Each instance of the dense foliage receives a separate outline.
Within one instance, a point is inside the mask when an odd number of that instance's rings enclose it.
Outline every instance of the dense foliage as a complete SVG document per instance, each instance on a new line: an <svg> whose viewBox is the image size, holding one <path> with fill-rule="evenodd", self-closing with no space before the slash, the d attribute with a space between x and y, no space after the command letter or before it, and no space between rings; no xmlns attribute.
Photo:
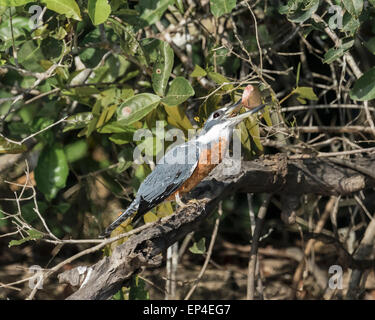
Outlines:
<svg viewBox="0 0 375 320"><path fill-rule="evenodd" d="M120 210L127 207L141 182L156 163L134 163L133 151L138 146L154 158L173 143L173 139L166 140L164 149L155 136L159 120L164 131L178 127L188 139L188 130L201 128L210 113L226 103L237 101L246 85L251 84L259 88L260 100L268 104L262 125L249 120L240 126L245 160L263 153L275 153L279 150L295 154L344 151L370 147L375 133L371 100L375 98L375 0L288 0L284 1L188 0L41 0L0 0L0 153L12 155L11 165L1 164L0 198L17 198L0 202L0 226L7 232L13 232L10 246L54 235L58 238L95 238ZM249 240L249 225L246 199L237 196L223 201L224 216L223 231L231 240L236 229L236 241L245 242ZM145 221L149 222L172 213L174 209L170 202L145 215ZM198 253L204 252L204 238L197 237L193 249ZM134 139L134 133L141 128L150 130L152 135ZM332 128L319 131L319 126ZM237 218L228 217L229 213L236 214ZM19 215L8 219L10 213ZM25 183L34 187L22 187ZM43 228L46 222L50 230Z"/></svg>

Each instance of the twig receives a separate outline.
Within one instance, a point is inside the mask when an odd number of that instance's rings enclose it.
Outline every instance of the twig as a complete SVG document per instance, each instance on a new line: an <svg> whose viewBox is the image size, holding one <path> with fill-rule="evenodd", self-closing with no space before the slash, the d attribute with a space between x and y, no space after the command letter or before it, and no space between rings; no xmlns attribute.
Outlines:
<svg viewBox="0 0 375 320"><path fill-rule="evenodd" d="M205 261L196 279L194 284L189 291L185 297L184 300L188 300L191 296L195 290L199 283L209 263L211 256L218 231L220 222L220 219L222 215L222 202L219 203L218 214L219 216L216 218L215 223L210 242Z"/></svg>
<svg viewBox="0 0 375 320"><path fill-rule="evenodd" d="M176 242L169 247L168 246L167 252L166 271L167 277L165 295L165 299L167 300L171 300L176 299L176 275L178 264L178 242Z"/></svg>
<svg viewBox="0 0 375 320"><path fill-rule="evenodd" d="M265 198L259 210L256 221L256 225L254 231L251 248L249 255L248 271L247 288L247 294L246 296L247 300L254 300L255 284L255 272L257 260L257 255L259 243L259 240L261 233L263 227L264 221L270 201L272 197L272 194L266 194Z"/></svg>
<svg viewBox="0 0 375 320"><path fill-rule="evenodd" d="M324 29L327 34L335 44L337 46L339 46L340 42L340 40L338 36L331 30L326 22L318 15L314 13L311 17L318 23L322 23L325 25ZM356 77L356 78L360 78L362 76L362 72L361 71L357 65L352 55L348 52L346 52L345 54L348 63Z"/></svg>
<svg viewBox="0 0 375 320"><path fill-rule="evenodd" d="M182 243L180 247L178 255L179 259L180 260L185 252L189 243L193 237L194 236L194 232L191 232L187 234Z"/></svg>
<svg viewBox="0 0 375 320"><path fill-rule="evenodd" d="M369 176L370 177L375 180L375 173L371 170L367 169L366 167L360 166L349 161L344 159L334 158L330 158L329 160L334 163L348 167L354 170ZM353 151L355 151L354 149Z"/></svg>
<svg viewBox="0 0 375 320"><path fill-rule="evenodd" d="M372 133L372 129L370 127L362 126L299 126L295 128L278 128L277 130L280 132L289 132L293 129L300 132L307 133L318 133L322 132L331 133ZM275 131L275 129L267 127L271 131Z"/></svg>
<svg viewBox="0 0 375 320"><path fill-rule="evenodd" d="M375 234L375 219L373 218L370 222L361 241L360 245L354 255L354 259L363 259L371 257L373 253ZM360 284L364 271L359 269L352 270L352 272L346 297L348 299L357 299L361 292Z"/></svg>
<svg viewBox="0 0 375 320"><path fill-rule="evenodd" d="M14 31L13 26L12 15L12 11L11 13L12 8L10 6L9 8L9 20L11 32L12 41L12 45L14 61L17 67L18 67L18 61L17 52L15 44Z"/></svg>
<svg viewBox="0 0 375 320"><path fill-rule="evenodd" d="M161 292L161 293L166 294L168 293L165 290L158 286L153 282L146 278L141 276L142 275L138 275L138 277L147 283Z"/></svg>
<svg viewBox="0 0 375 320"><path fill-rule="evenodd" d="M72 262L77 259L88 254L95 252L107 245L123 238L128 237L161 222L167 220L171 217L169 216L162 219L142 226L136 229L134 229L126 233L118 235L118 236L103 240L97 245L82 251L78 253L63 261L49 270L43 274L43 277L40 277L40 281L44 281L50 276L61 268L65 265ZM36 285L26 300L32 300L34 297L38 288L38 285Z"/></svg>
<svg viewBox="0 0 375 320"><path fill-rule="evenodd" d="M22 289L9 285L9 284L7 285L0 282L0 289L1 287L17 291L22 291Z"/></svg>
<svg viewBox="0 0 375 320"><path fill-rule="evenodd" d="M314 230L314 233L320 233L322 230L327 220L331 216L331 212L334 208L338 208L338 206L335 206L336 201L338 201L338 197L332 196L326 204L325 209L318 222ZM293 298L296 298L296 295L299 288L299 282L300 282L305 265L306 260L302 259L299 264L294 274L293 279ZM314 239L309 239L304 250L304 257L309 256L313 248L315 241Z"/></svg>
<svg viewBox="0 0 375 320"><path fill-rule="evenodd" d="M366 117L372 131L372 133L375 137L375 127L374 122L370 113L368 105L368 101L364 101L364 106Z"/></svg>
<svg viewBox="0 0 375 320"><path fill-rule="evenodd" d="M263 57L262 50L259 39L258 29L257 20L255 15L248 2L247 0L245 3L247 6L252 16L254 21L255 33L256 40L259 53L260 65L259 75L260 79L262 79L263 61Z"/></svg>
<svg viewBox="0 0 375 320"><path fill-rule="evenodd" d="M28 140L51 128L66 120L67 116L65 116L65 117L59 120L40 130L39 131L32 134L25 138L20 141L16 141L8 138L4 136L0 133L0 137L2 137L9 142L16 144L21 145Z"/></svg>
<svg viewBox="0 0 375 320"><path fill-rule="evenodd" d="M286 107L281 108L281 112L301 111L311 109L363 109L363 106L354 104L321 104L317 105L302 105ZM368 107L368 110L375 111L375 108L371 107Z"/></svg>
<svg viewBox="0 0 375 320"><path fill-rule="evenodd" d="M35 73L35 77L37 78L31 86L31 87L26 90L25 91L25 92L21 94L16 96L12 103L10 108L9 109L5 114L0 117L1 122L1 126L5 120L11 113L15 111L14 105L19 101L27 94L33 90L35 88L43 81L47 79L52 76L52 75L58 67L59 67L64 56L63 55L58 63L54 63L49 69L42 73Z"/></svg>
<svg viewBox="0 0 375 320"><path fill-rule="evenodd" d="M374 219L373 218L368 210L361 200L357 195L354 195L354 198L355 200L365 213L369 219L370 221Z"/></svg>

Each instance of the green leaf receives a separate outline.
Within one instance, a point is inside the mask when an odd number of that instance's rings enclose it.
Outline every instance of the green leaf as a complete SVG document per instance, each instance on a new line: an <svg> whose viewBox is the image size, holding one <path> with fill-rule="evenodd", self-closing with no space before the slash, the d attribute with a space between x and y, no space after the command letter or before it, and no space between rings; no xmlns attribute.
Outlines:
<svg viewBox="0 0 375 320"><path fill-rule="evenodd" d="M45 4L47 8L60 14L64 14L68 18L73 18L73 19L81 21L82 20L80 10L78 5L75 0L42 0L41 2Z"/></svg>
<svg viewBox="0 0 375 320"><path fill-rule="evenodd" d="M140 276L136 275L132 277L130 286L129 295L129 300L148 300L150 299L149 294L146 288L146 284L144 280L138 277Z"/></svg>
<svg viewBox="0 0 375 320"><path fill-rule="evenodd" d="M23 5L31 2L35 2L35 0L0 0L0 6L9 7L14 7Z"/></svg>
<svg viewBox="0 0 375 320"><path fill-rule="evenodd" d="M28 224L32 225L33 224L38 220L39 220L38 214L34 211L35 205L33 201L32 202L28 202L24 204L22 204L21 208L22 216ZM40 215L44 215L48 207L48 203L41 201L37 201L37 205L39 210Z"/></svg>
<svg viewBox="0 0 375 320"><path fill-rule="evenodd" d="M119 174L124 171L128 169L133 163L133 149L131 146L125 147L127 146L124 146L118 155L118 161L119 165L117 166L115 170L117 174Z"/></svg>
<svg viewBox="0 0 375 320"><path fill-rule="evenodd" d="M350 92L350 95L351 99L355 100L364 101L375 99L375 66L361 76L355 83L353 88Z"/></svg>
<svg viewBox="0 0 375 320"><path fill-rule="evenodd" d="M208 76L215 82L220 85L227 82L230 82L226 77L218 73L209 71L211 72L208 72ZM229 90L233 89L233 84L223 85L222 89L226 91Z"/></svg>
<svg viewBox="0 0 375 320"><path fill-rule="evenodd" d="M184 13L184 9L183 2L182 0L174 0L175 4L180 12L181 13L183 14Z"/></svg>
<svg viewBox="0 0 375 320"><path fill-rule="evenodd" d="M263 118L264 118L267 125L271 127L272 127L273 123L270 115L270 107L268 106L266 106L263 113Z"/></svg>
<svg viewBox="0 0 375 320"><path fill-rule="evenodd" d="M148 212L143 216L143 221L144 219L145 224L157 221L159 219L158 216L153 213L153 212L150 211Z"/></svg>
<svg viewBox="0 0 375 320"><path fill-rule="evenodd" d="M169 44L165 42L161 42L159 48L159 54L156 62L154 65L152 76L152 85L155 93L160 96L164 96L171 73L173 67L174 59L174 53L172 49Z"/></svg>
<svg viewBox="0 0 375 320"><path fill-rule="evenodd" d="M43 234L36 230L32 229L27 231L29 235L32 239L39 239L43 237Z"/></svg>
<svg viewBox="0 0 375 320"><path fill-rule="evenodd" d="M129 143L133 141L134 132L123 132L121 133L116 133L110 136L109 139L110 140L116 144L120 145Z"/></svg>
<svg viewBox="0 0 375 320"><path fill-rule="evenodd" d="M7 219L6 219L4 214L2 214L4 213L0 211L0 227L3 227L7 225Z"/></svg>
<svg viewBox="0 0 375 320"><path fill-rule="evenodd" d="M354 44L354 40L349 40L341 45L339 48L334 47L330 49L325 53L323 62L329 64L336 60L345 54L346 51L350 49L353 45Z"/></svg>
<svg viewBox="0 0 375 320"><path fill-rule="evenodd" d="M240 131L241 147L243 148L244 154L244 160L250 160L254 154L252 153L252 149L251 138L245 121L243 121L239 124L238 128Z"/></svg>
<svg viewBox="0 0 375 320"><path fill-rule="evenodd" d="M205 239L203 236L198 242L194 242L194 244L188 250L194 254L204 254L206 251L205 243Z"/></svg>
<svg viewBox="0 0 375 320"><path fill-rule="evenodd" d="M97 115L94 111L94 107L93 110L93 118L90 122L86 128L84 128L86 137L89 137L94 131L97 127L97 124L99 119L99 115ZM81 135L79 132L78 137L81 137Z"/></svg>
<svg viewBox="0 0 375 320"><path fill-rule="evenodd" d="M28 149L27 148L24 144L19 144L10 142L0 136L0 154L16 154L24 152Z"/></svg>
<svg viewBox="0 0 375 320"><path fill-rule="evenodd" d="M361 13L363 9L363 0L342 0L343 3L347 11L353 16L358 17Z"/></svg>
<svg viewBox="0 0 375 320"><path fill-rule="evenodd" d="M316 101L318 100L318 98L311 87L298 87L293 90L294 95L295 94L298 94L300 98L305 99Z"/></svg>
<svg viewBox="0 0 375 320"><path fill-rule="evenodd" d="M109 106L105 107L100 115L100 116L96 125L96 128L100 128L101 127L110 120L116 111L117 107L116 105L111 105L113 106Z"/></svg>
<svg viewBox="0 0 375 320"><path fill-rule="evenodd" d="M126 300L122 287L117 293L112 296L112 299L115 300Z"/></svg>
<svg viewBox="0 0 375 320"><path fill-rule="evenodd" d="M360 26L360 20L352 16L348 15L351 18L347 19L345 14L343 21L343 27L341 30L341 32L349 32L353 35L358 29Z"/></svg>
<svg viewBox="0 0 375 320"><path fill-rule="evenodd" d="M137 10L140 12L139 20L143 22L143 26L151 25L160 20L164 13L168 8L169 5L173 5L174 1L175 0L157 0L159 1L151 0L140 0L139 3Z"/></svg>
<svg viewBox="0 0 375 320"><path fill-rule="evenodd" d="M110 88L106 90L105 90L100 93L100 103L103 107L107 107L113 105L117 99L118 91L116 88Z"/></svg>
<svg viewBox="0 0 375 320"><path fill-rule="evenodd" d="M61 58L62 53L63 55L64 47L64 42L58 40L51 37L49 37L42 40L40 45L41 51L45 59L51 60L55 62L56 61Z"/></svg>
<svg viewBox="0 0 375 320"><path fill-rule="evenodd" d="M198 65L195 65L195 67L193 71L190 75L192 77L203 77L207 75L207 72L202 68Z"/></svg>
<svg viewBox="0 0 375 320"><path fill-rule="evenodd" d="M107 19L109 16L111 12L111 7L108 3L107 0L89 0L88 3L88 12L91 20L94 25L98 25L104 23Z"/></svg>
<svg viewBox="0 0 375 320"><path fill-rule="evenodd" d="M22 244L32 239L29 237L25 237L25 238L18 240L11 240L8 245L9 248L13 246L17 246Z"/></svg>
<svg viewBox="0 0 375 320"><path fill-rule="evenodd" d="M111 24L113 29L120 38L120 45L125 54L128 55L133 56L137 58L141 65L146 65L147 67L147 62L143 48L138 41L134 32L133 27L127 24L123 24L119 22L112 18L108 18L108 20Z"/></svg>
<svg viewBox="0 0 375 320"><path fill-rule="evenodd" d="M36 41L32 40L29 40L24 43L23 44L18 52L18 61L24 68L33 72L40 72L44 71L44 70L39 63L40 61L44 59L44 56L39 45L38 45Z"/></svg>
<svg viewBox="0 0 375 320"><path fill-rule="evenodd" d="M249 136L251 136L252 141L254 144L256 148L253 148L255 153L259 153L259 154L263 152L263 147L261 143L260 136L260 130L257 118L255 115L250 115L248 119L246 120L245 124L249 134Z"/></svg>
<svg viewBox="0 0 375 320"><path fill-rule="evenodd" d="M63 130L63 132L79 129L86 127L91 121L93 119L93 115L92 112L83 112L71 116L66 119L65 121L66 125Z"/></svg>
<svg viewBox="0 0 375 320"><path fill-rule="evenodd" d="M62 40L66 37L67 33L67 32L63 27L59 27L57 31L54 34L53 32L53 37L58 40Z"/></svg>
<svg viewBox="0 0 375 320"><path fill-rule="evenodd" d="M30 20L25 17L15 16L12 18L13 32L9 26L10 21L9 20L2 17L2 20L0 24L0 40L4 41L5 49L8 47L12 46L12 42L13 36L15 40L22 36L24 36L31 30L29 25L29 21ZM5 10L8 11L8 9ZM3 45L2 43L1 46Z"/></svg>
<svg viewBox="0 0 375 320"><path fill-rule="evenodd" d="M54 119L47 117L49 118L43 116L36 118L35 118L31 127L32 131L34 133L43 129L47 127L53 123ZM48 144L52 144L55 138L54 134L51 130L47 130L38 135L37 139L41 142Z"/></svg>
<svg viewBox="0 0 375 320"><path fill-rule="evenodd" d="M188 129L192 129L193 127L189 119L186 114L185 110L186 109L181 106L172 106L164 105L164 108L168 116L167 117L167 122L171 125L178 128L182 129L185 133L189 133L187 131Z"/></svg>
<svg viewBox="0 0 375 320"><path fill-rule="evenodd" d="M161 100L161 102L166 104L172 106L178 105L185 101L191 96L195 94L194 90L190 84L189 81L182 77L176 77L171 83L167 93L166 97Z"/></svg>
<svg viewBox="0 0 375 320"><path fill-rule="evenodd" d="M300 76L301 63L299 63L297 68L296 83L296 87L298 87Z"/></svg>
<svg viewBox="0 0 375 320"><path fill-rule="evenodd" d="M150 156L155 156L160 152L162 151L162 142L154 136L147 136L139 142L138 145L140 151L144 151L145 153L146 154Z"/></svg>
<svg viewBox="0 0 375 320"><path fill-rule="evenodd" d="M289 0L287 4L288 5L282 6L278 9L281 14L286 14L288 19L293 22L298 23L302 23L309 19L315 12L318 9L319 5L319 0L302 0L304 1L298 0Z"/></svg>
<svg viewBox="0 0 375 320"><path fill-rule="evenodd" d="M159 54L159 50L160 46L163 41L159 39L153 38L146 38L142 40L141 41L141 45L145 54L147 60L149 64L153 64L157 61Z"/></svg>
<svg viewBox="0 0 375 320"><path fill-rule="evenodd" d="M149 166L144 163L140 165L136 168L132 182L132 186L136 189L138 189L142 181L149 175L151 171Z"/></svg>
<svg viewBox="0 0 375 320"><path fill-rule="evenodd" d="M236 4L236 0L210 0L210 9L212 14L217 18L224 14L229 13L235 8Z"/></svg>
<svg viewBox="0 0 375 320"><path fill-rule="evenodd" d="M161 98L156 95L148 93L142 93L129 98L124 101L121 105L117 110L117 119L124 125L129 125L141 119L145 116L151 111L158 106Z"/></svg>
<svg viewBox="0 0 375 320"><path fill-rule="evenodd" d="M30 235L26 237L19 240L13 240L9 242L8 247L16 246L24 243L28 241L33 240L41 239L43 236L43 234L36 230L31 229L26 232Z"/></svg>
<svg viewBox="0 0 375 320"><path fill-rule="evenodd" d="M372 38L368 41L365 43L366 48L374 55L375 55L375 37Z"/></svg>
<svg viewBox="0 0 375 320"><path fill-rule="evenodd" d="M168 216L172 214L173 214L174 210L172 206L171 202L164 202L159 205L158 206L156 211L157 213L157 217L161 218L164 217Z"/></svg>
<svg viewBox="0 0 375 320"><path fill-rule="evenodd" d="M126 125L120 121L112 121L114 122L109 122L109 123L102 127L97 130L100 133L131 133L133 134L136 128L130 127Z"/></svg>
<svg viewBox="0 0 375 320"><path fill-rule="evenodd" d="M71 163L79 160L83 158L87 155L88 147L88 145L86 139L81 139L77 141L76 141L65 146L64 147L64 152L67 158L68 163Z"/></svg>
<svg viewBox="0 0 375 320"><path fill-rule="evenodd" d="M65 187L69 171L67 159L62 146L58 144L54 144L53 146L46 146L42 151L39 157L37 165L35 169L35 179L37 184L37 188L42 191L45 196L47 200L52 200L57 194L59 190Z"/></svg>

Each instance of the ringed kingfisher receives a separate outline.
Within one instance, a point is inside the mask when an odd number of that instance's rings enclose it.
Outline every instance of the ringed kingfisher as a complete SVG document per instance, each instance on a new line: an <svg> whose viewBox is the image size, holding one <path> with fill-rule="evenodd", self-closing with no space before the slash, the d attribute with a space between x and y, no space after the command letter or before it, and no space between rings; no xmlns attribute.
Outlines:
<svg viewBox="0 0 375 320"><path fill-rule="evenodd" d="M114 229L115 229L123 222L137 213L134 218L142 216L156 206L164 201L171 201L176 200L178 205L184 206L180 199L181 195L190 191L214 169L222 160L232 138L234 127L250 115L256 113L265 107L264 103L243 113L239 113L241 106L241 100L233 105L216 110L209 116L201 132L194 138L169 150L159 162L154 169L144 180L141 184L134 200L129 206L115 221L111 223L99 237L104 238L109 237Z"/></svg>

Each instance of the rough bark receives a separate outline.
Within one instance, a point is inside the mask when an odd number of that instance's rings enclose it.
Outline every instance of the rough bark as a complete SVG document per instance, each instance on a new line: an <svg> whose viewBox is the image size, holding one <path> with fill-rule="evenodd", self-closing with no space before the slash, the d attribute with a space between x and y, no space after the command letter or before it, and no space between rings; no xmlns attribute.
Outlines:
<svg viewBox="0 0 375 320"><path fill-rule="evenodd" d="M272 156L268 156L249 162L243 162L238 173L231 175L224 174L225 164L220 164L196 189L191 192L190 197L198 200L179 210L169 218L142 232L133 236L124 243L116 248L111 256L104 258L92 266L89 276L75 293L67 299L109 299L134 274L145 267L158 266L162 260L161 253L172 244L182 238L197 227L213 210L219 201L224 197L234 192L287 194L293 196L311 193L323 195L345 195L375 186L375 180L357 170L352 169L348 166L341 166L333 163L328 159L312 159L290 160L283 153ZM355 165L375 171L375 154L368 157L358 157L351 160ZM60 282L69 282L74 283L79 271L76 267L59 275Z"/></svg>

